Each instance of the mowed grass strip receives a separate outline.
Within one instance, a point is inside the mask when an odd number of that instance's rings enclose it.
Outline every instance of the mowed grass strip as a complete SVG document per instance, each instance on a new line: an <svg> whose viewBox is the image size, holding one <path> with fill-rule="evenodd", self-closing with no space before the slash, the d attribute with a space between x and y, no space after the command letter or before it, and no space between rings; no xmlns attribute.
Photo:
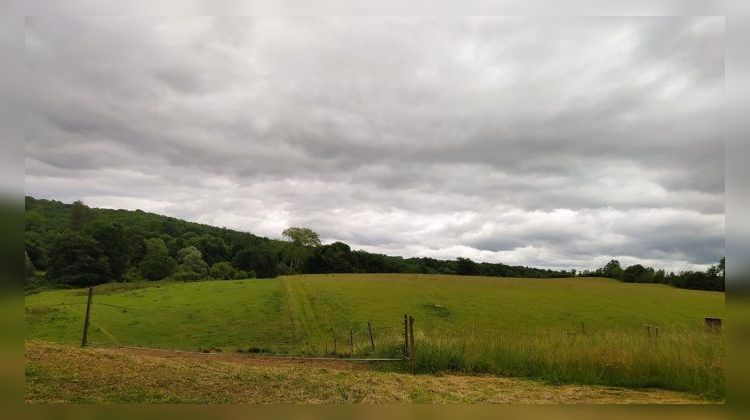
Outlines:
<svg viewBox="0 0 750 420"><path fill-rule="evenodd" d="M664 390L633 390L595 386L556 386L534 381L486 376L434 375L414 375L372 371L340 365L319 365L314 362L292 364L281 361L273 366L265 361L256 365L252 357L238 357L215 360L209 354L204 358L179 353L130 351L126 349L81 349L73 346L32 341L27 341L25 346L26 360L26 403L354 403L371 404L394 403L696 403L706 402L693 396Z"/></svg>

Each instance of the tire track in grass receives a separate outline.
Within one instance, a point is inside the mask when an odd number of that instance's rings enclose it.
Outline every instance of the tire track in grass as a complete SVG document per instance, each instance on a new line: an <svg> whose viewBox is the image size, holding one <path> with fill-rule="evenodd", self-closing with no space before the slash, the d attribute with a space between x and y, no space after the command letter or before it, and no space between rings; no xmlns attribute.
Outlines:
<svg viewBox="0 0 750 420"><path fill-rule="evenodd" d="M294 336L296 337L297 345L301 348L305 342L309 342L310 338L320 334L318 323L311 303L302 287L300 287L301 282L294 278L288 276L281 278L285 297L287 315L294 330Z"/></svg>
<svg viewBox="0 0 750 420"><path fill-rule="evenodd" d="M320 354L326 351L334 351L334 334L338 343L337 352L348 351L349 347L349 330L352 329L358 338L356 342L366 335L367 328L366 317L361 320L352 320L345 296L330 290L330 284L323 288L320 282L301 277L285 278L285 289L288 295L288 304L294 314L295 323L300 339L300 344L306 350Z"/></svg>
<svg viewBox="0 0 750 420"><path fill-rule="evenodd" d="M284 285L288 315L295 329L295 333L298 338L299 349L311 351L315 353L323 353L326 348L330 351L334 350L333 335L335 331L340 350L344 348L345 342L348 342L348 329L349 325L347 311L335 302L331 302L331 295L322 295L316 284L301 277L284 277L282 281Z"/></svg>
<svg viewBox="0 0 750 420"><path fill-rule="evenodd" d="M300 340L300 344L314 342L322 339L327 332L321 322L315 306L311 301L309 291L303 279L299 278L287 282L288 287L287 289L290 293L291 299L298 323Z"/></svg>

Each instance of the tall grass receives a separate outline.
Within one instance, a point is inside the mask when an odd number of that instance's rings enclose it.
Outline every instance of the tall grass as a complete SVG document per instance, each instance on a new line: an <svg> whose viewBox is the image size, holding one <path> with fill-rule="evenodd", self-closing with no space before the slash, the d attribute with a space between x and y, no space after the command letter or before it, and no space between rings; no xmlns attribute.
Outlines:
<svg viewBox="0 0 750 420"><path fill-rule="evenodd" d="M724 367L724 337L720 334L708 333L701 329L677 328L662 331L649 337L645 329L614 329L610 330L566 331L558 329L537 329L524 333L474 329L458 330L427 326L421 329L415 328L416 365L417 373L450 373L489 374L540 379L553 383L572 383L637 388L659 388L693 393L714 400L723 399L725 394ZM376 351L372 351L368 338L360 334L354 342L354 353L351 354L349 338L341 337L335 354L332 345L326 344L327 356L344 357L403 357L404 340L402 332L392 331L388 334L377 334L376 339ZM314 356L323 355L323 343L313 344L306 343L298 354ZM392 364L381 364L380 369L408 369L410 363Z"/></svg>
<svg viewBox="0 0 750 420"><path fill-rule="evenodd" d="M470 331L448 333L437 330L417 330L416 366L418 372L432 373L449 371L471 373L484 373L537 378L556 383L593 384L634 388L660 388L691 392L711 399L722 399L725 393L724 372L724 342L722 336L693 330L682 329L662 332L656 337L649 338L644 331L633 332L620 330L574 333L555 330L544 331L538 330L528 334L499 335Z"/></svg>

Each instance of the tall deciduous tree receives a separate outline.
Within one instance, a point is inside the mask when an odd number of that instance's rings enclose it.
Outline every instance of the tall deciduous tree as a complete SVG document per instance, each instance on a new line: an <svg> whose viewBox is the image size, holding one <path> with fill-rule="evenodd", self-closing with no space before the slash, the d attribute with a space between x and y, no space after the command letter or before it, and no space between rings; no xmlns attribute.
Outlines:
<svg viewBox="0 0 750 420"><path fill-rule="evenodd" d="M139 269L142 276L149 280L159 280L171 275L175 267L176 263L168 254L167 248L163 240L159 238L152 238L146 240L147 253L139 265Z"/></svg>
<svg viewBox="0 0 750 420"><path fill-rule="evenodd" d="M282 232L283 237L287 238L291 241L296 245L301 246L320 246L321 244L318 234L312 230L308 228L298 227L289 227Z"/></svg>
<svg viewBox="0 0 750 420"><path fill-rule="evenodd" d="M276 267L278 263L278 256L270 245L263 243L249 248L242 251L237 254L232 261L232 265L238 269L246 271L254 271L258 278L271 278L277 276L277 272Z"/></svg>
<svg viewBox="0 0 750 420"><path fill-rule="evenodd" d="M479 275L479 269L476 263L469 258L465 258L459 257L457 260L457 274L462 275Z"/></svg>
<svg viewBox="0 0 750 420"><path fill-rule="evenodd" d="M620 265L619 261L613 259L606 264L602 270L603 277L621 280L623 279L623 270Z"/></svg>
<svg viewBox="0 0 750 420"><path fill-rule="evenodd" d="M309 228L299 227L289 227L282 232L282 236L290 240L293 246L287 251L290 257L290 265L293 270L301 270L303 256L310 253L304 249L307 247L317 247L321 245L321 242L318 234Z"/></svg>
<svg viewBox="0 0 750 420"><path fill-rule="evenodd" d="M120 280L126 271L130 260L130 248L128 243L125 239L125 235L122 225L115 223L96 223L90 229L92 236L101 246L102 251L109 261L111 276L113 280Z"/></svg>
<svg viewBox="0 0 750 420"><path fill-rule="evenodd" d="M81 201L79 200L74 202L71 206L70 213L70 226L72 230L78 231L82 229L85 224L91 217L91 209Z"/></svg>
<svg viewBox="0 0 750 420"><path fill-rule="evenodd" d="M206 234L199 237L192 237L184 243L195 246L201 253L204 260L210 265L220 261L223 261L227 258L228 250L224 242L221 238Z"/></svg>
<svg viewBox="0 0 750 420"><path fill-rule="evenodd" d="M53 283L65 284L82 287L91 286L107 282L111 277L109 262L99 243L91 237L72 232L61 235L54 241L50 250L49 265L46 277Z"/></svg>

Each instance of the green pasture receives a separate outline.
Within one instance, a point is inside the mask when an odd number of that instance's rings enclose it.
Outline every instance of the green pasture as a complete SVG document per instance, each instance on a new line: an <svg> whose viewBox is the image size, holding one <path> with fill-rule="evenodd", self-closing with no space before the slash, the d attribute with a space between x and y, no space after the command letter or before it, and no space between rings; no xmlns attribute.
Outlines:
<svg viewBox="0 0 750 420"><path fill-rule="evenodd" d="M678 389L720 398L723 394L723 336L704 332L703 317L724 315L724 293L678 289L658 284L631 284L599 278L534 279L395 274L333 274L225 281L113 284L96 287L91 316L90 342L94 345L124 345L189 350L218 349L225 351L265 351L282 354L335 355L380 356L401 356L403 317L407 313L415 318L418 368L421 372L458 371L537 377L553 381ZM86 299L86 290L52 290L25 297L26 338L67 343L80 343ZM659 338L648 338L643 324L659 327ZM374 353L369 338L368 320L373 331Z"/></svg>

